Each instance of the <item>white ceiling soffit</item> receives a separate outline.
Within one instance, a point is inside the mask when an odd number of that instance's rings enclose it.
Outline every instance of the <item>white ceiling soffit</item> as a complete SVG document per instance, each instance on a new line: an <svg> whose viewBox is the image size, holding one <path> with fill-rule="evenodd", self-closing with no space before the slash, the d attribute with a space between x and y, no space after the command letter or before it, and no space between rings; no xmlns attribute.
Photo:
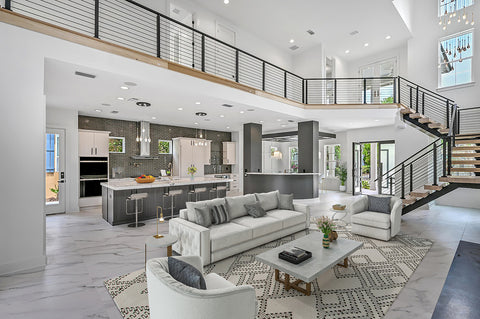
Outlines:
<svg viewBox="0 0 480 319"><path fill-rule="evenodd" d="M141 74L137 76L125 75L92 69L47 58L45 65L45 92L47 100L47 107L73 109L84 115L135 121L148 121L154 123L224 131L240 131L244 123L254 122L262 124L265 132L287 130L296 130L298 121L319 120L321 131L336 132L356 128L389 125L394 123L396 109L380 110L376 109L366 110L305 110L266 98L161 68L156 68L155 76ZM140 107L135 104L139 101L149 102L151 107ZM75 75L76 70L96 77L94 78ZM204 112L208 115L204 117L196 116L195 112ZM137 86L128 86L124 82L134 82ZM234 105L232 107L221 106L224 104ZM123 90L122 86L127 86L129 90Z"/></svg>
<svg viewBox="0 0 480 319"><path fill-rule="evenodd" d="M221 0L195 0L199 4L229 20L236 25L254 34L278 47L294 55L301 53L312 47L322 44L329 54L341 56L348 60L358 59L372 54L401 46L410 37L410 33L404 21L392 2L387 0L353 0L331 1L305 0L301 1L271 0L231 0L227 6ZM289 50L291 38L300 49L293 51ZM308 30L315 31L314 35L309 35ZM358 31L357 35L349 35L353 31ZM345 50L349 50L350 54L345 54ZM401 2L410 0L395 0ZM385 39L389 34L390 40ZM369 43L368 48L363 45ZM404 5L403 8L410 9Z"/></svg>

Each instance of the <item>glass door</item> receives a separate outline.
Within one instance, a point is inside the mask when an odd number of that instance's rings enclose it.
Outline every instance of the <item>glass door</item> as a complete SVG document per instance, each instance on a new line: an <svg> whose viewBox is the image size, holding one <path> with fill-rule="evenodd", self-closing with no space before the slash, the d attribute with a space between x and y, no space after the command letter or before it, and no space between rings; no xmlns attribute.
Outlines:
<svg viewBox="0 0 480 319"><path fill-rule="evenodd" d="M47 129L46 138L45 178L46 186L45 190L47 192L45 196L46 214L54 214L63 213L66 211L65 198L65 174L64 170L65 164L65 131L60 129Z"/></svg>
<svg viewBox="0 0 480 319"><path fill-rule="evenodd" d="M395 167L395 142L378 142L378 151L377 164L380 169L378 170L381 175L376 178L382 177L381 181L382 185L379 189L379 193L384 194L389 194L393 195L394 192L395 178L394 174L383 175Z"/></svg>
<svg viewBox="0 0 480 319"><path fill-rule="evenodd" d="M352 195L357 195L362 194L362 186L361 181L362 173L361 175L362 159L362 147L361 143L352 143L353 145L352 149L353 148L352 152L353 156L352 167Z"/></svg>
<svg viewBox="0 0 480 319"><path fill-rule="evenodd" d="M397 72L397 62L396 58L389 59L364 66L359 68L359 76L363 78L382 77L380 80L367 79L366 83L365 102L375 104L388 104L394 102L393 91L394 80L389 78L396 76Z"/></svg>

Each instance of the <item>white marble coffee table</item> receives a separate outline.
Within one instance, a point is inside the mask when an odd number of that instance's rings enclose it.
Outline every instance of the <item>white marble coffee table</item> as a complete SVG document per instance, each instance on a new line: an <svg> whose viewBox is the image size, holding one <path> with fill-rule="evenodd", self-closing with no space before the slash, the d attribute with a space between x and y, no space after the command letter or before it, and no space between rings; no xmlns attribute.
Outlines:
<svg viewBox="0 0 480 319"><path fill-rule="evenodd" d="M347 239L340 238L330 243L330 248L327 249L322 247L323 232L313 232L308 235L255 256L257 260L275 269L275 280L284 284L287 291L292 288L307 295L311 295L311 283L322 273L336 265L344 267L348 267L348 256L363 246L363 243ZM297 265L288 262L279 258L278 255L281 251L293 247L298 247L313 253L311 258ZM290 276L294 276L297 280L290 283ZM285 274L283 281L280 277L280 271ZM299 287L301 283L306 283L306 288Z"/></svg>

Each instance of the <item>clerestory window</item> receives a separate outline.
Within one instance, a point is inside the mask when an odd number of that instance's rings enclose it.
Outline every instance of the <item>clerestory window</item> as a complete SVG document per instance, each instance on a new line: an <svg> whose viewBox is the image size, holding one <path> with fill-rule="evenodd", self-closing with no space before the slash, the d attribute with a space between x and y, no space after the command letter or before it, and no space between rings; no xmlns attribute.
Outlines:
<svg viewBox="0 0 480 319"><path fill-rule="evenodd" d="M472 67L473 49L473 30L470 30L440 39L439 44L439 60L438 65L439 87L441 88L473 82L472 74L473 66Z"/></svg>

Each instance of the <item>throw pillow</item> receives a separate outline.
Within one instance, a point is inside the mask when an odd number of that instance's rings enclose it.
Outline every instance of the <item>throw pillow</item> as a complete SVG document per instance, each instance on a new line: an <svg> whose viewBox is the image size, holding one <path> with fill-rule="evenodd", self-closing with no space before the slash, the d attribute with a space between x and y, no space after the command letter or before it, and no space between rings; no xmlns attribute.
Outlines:
<svg viewBox="0 0 480 319"><path fill-rule="evenodd" d="M390 208L390 204L391 198L389 197L383 197L368 195L368 209L369 211L378 212L382 213L389 214L391 213Z"/></svg>
<svg viewBox="0 0 480 319"><path fill-rule="evenodd" d="M279 203L278 207L279 209L290 210L294 210L293 201L293 194L278 194Z"/></svg>
<svg viewBox="0 0 480 319"><path fill-rule="evenodd" d="M266 215L266 213L264 209L262 207L260 203L258 201L252 204L245 204L245 208L246 208L248 214L253 217L256 218L262 217Z"/></svg>
<svg viewBox="0 0 480 319"><path fill-rule="evenodd" d="M203 207L195 208L195 218L194 222L197 224L207 228L212 225L212 220L211 216L210 209L207 205Z"/></svg>
<svg viewBox="0 0 480 319"><path fill-rule="evenodd" d="M218 199L200 201L198 202L188 202L186 203L187 213L187 220L195 223L195 208L208 207L215 206L213 205L225 204L225 199L223 198L216 198Z"/></svg>
<svg viewBox="0 0 480 319"><path fill-rule="evenodd" d="M222 205L216 205L211 207L210 209L212 217L212 223L213 225L217 225L230 222L230 216L228 211L227 210L225 205L221 204Z"/></svg>
<svg viewBox="0 0 480 319"><path fill-rule="evenodd" d="M265 211L273 210L278 208L278 195L279 191L271 191L273 192L263 193L256 193L255 195L257 200Z"/></svg>
<svg viewBox="0 0 480 319"><path fill-rule="evenodd" d="M253 194L247 194L247 195L232 197L227 197L225 198L226 204L230 217L233 219L248 215L246 209L244 205L247 204L251 204L255 203L257 197Z"/></svg>
<svg viewBox="0 0 480 319"><path fill-rule="evenodd" d="M198 269L191 265L181 260L172 257L168 257L168 262L169 274L176 280L190 287L198 289L206 290L206 283L202 274Z"/></svg>

